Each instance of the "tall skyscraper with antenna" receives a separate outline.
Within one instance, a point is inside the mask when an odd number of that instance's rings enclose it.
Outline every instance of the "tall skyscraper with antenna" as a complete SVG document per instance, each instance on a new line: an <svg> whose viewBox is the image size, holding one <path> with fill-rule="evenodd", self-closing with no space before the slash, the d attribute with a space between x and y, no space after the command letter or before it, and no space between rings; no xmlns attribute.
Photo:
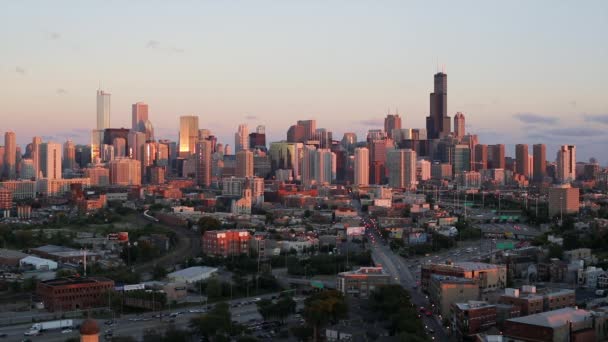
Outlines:
<svg viewBox="0 0 608 342"><path fill-rule="evenodd" d="M429 139L438 139L449 134L451 131L451 122L450 118L447 114L447 75L443 72L439 72L434 75L434 92L430 94L430 114L426 119L427 135Z"/></svg>

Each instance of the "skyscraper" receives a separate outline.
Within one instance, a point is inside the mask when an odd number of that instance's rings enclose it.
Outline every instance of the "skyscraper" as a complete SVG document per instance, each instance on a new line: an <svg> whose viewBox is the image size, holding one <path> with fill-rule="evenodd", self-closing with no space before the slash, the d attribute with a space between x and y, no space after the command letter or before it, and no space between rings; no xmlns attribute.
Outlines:
<svg viewBox="0 0 608 342"><path fill-rule="evenodd" d="M9 179L16 179L16 164L17 154L16 137L14 132L9 131L5 133L5 140L4 165L4 175Z"/></svg>
<svg viewBox="0 0 608 342"><path fill-rule="evenodd" d="M299 142L303 143L307 140L306 137L305 127L303 125L297 124L298 125L294 125L290 126L287 132L287 141L290 142L295 143Z"/></svg>
<svg viewBox="0 0 608 342"><path fill-rule="evenodd" d="M110 103L111 105L110 98L111 94L107 93L102 90L97 90L97 113L96 130L103 130L110 127Z"/></svg>
<svg viewBox="0 0 608 342"><path fill-rule="evenodd" d="M458 138L464 137L466 133L465 132L465 117L463 113L459 112L458 111L454 117L454 136Z"/></svg>
<svg viewBox="0 0 608 342"><path fill-rule="evenodd" d="M117 158L109 162L110 176L110 180L111 184L116 185L128 186L131 185L141 185L141 163L140 161L128 158Z"/></svg>
<svg viewBox="0 0 608 342"><path fill-rule="evenodd" d="M430 94L430 114L426 119L427 134L429 139L437 139L448 135L451 131L451 125L450 118L447 114L447 74L440 72L434 75L434 92Z"/></svg>
<svg viewBox="0 0 608 342"><path fill-rule="evenodd" d="M243 150L236 153L236 177L252 177L254 174L254 157L253 152L247 150Z"/></svg>
<svg viewBox="0 0 608 342"><path fill-rule="evenodd" d="M416 152L410 149L395 149L397 150L392 150L387 153L387 160L389 175L389 186L394 188L415 189L416 187L416 173L417 169L416 164L417 163Z"/></svg>
<svg viewBox="0 0 608 342"><path fill-rule="evenodd" d="M491 150L492 159L488 156L489 163L490 161L492 166L487 168L497 169L505 169L505 148L504 144L495 144L497 145L492 145L488 146L488 151L489 155Z"/></svg>
<svg viewBox="0 0 608 342"><path fill-rule="evenodd" d="M311 145L303 145L303 154L301 175L302 183L306 188L310 188L315 182L315 164L316 148Z"/></svg>
<svg viewBox="0 0 608 342"><path fill-rule="evenodd" d="M304 131L304 136L306 140L313 140L316 132L316 120L298 120L296 125L300 125L304 127L303 129Z"/></svg>
<svg viewBox="0 0 608 342"><path fill-rule="evenodd" d="M371 184L383 184L386 176L387 151L386 140L374 140L369 143L370 165L370 180L369 178Z"/></svg>
<svg viewBox="0 0 608 342"><path fill-rule="evenodd" d="M341 143L345 150L351 153L354 151L354 148L357 143L357 137L356 133L350 132L346 132L348 133L344 133Z"/></svg>
<svg viewBox="0 0 608 342"><path fill-rule="evenodd" d="M37 178L40 176L40 146L42 143L42 138L37 136L33 138L32 143L32 159L34 170L34 177Z"/></svg>
<svg viewBox="0 0 608 342"><path fill-rule="evenodd" d="M142 102L138 102L132 105L132 130L138 131L142 131L141 128L146 126L144 125L148 119L148 105Z"/></svg>
<svg viewBox="0 0 608 342"><path fill-rule="evenodd" d="M336 175L336 155L328 149L321 148L316 150L314 162L315 180L317 184L322 184L326 183L330 184L335 181Z"/></svg>
<svg viewBox="0 0 608 342"><path fill-rule="evenodd" d="M246 124L241 124L238 126L238 130L235 134L235 153L236 153L243 150L249 150L249 133L248 128Z"/></svg>
<svg viewBox="0 0 608 342"><path fill-rule="evenodd" d="M196 180L198 185L205 187L209 187L211 184L212 150L212 145L211 141L207 140L202 140L197 143L196 148Z"/></svg>
<svg viewBox="0 0 608 342"><path fill-rule="evenodd" d="M484 144L477 144L476 146L475 144L474 157L474 169L475 171L479 171L485 169L487 169L488 163L488 146Z"/></svg>
<svg viewBox="0 0 608 342"><path fill-rule="evenodd" d="M527 144L517 144L515 148L516 150L516 171L517 173L526 177L529 177L530 172L529 167L529 149Z"/></svg>
<svg viewBox="0 0 608 342"><path fill-rule="evenodd" d="M471 150L469 146L462 144L452 146L450 149L453 149L451 162L453 169L454 175L461 174L459 173L471 171Z"/></svg>
<svg viewBox="0 0 608 342"><path fill-rule="evenodd" d="M575 180L576 168L576 147L573 145L562 145L557 153L557 181L561 183L566 183Z"/></svg>
<svg viewBox="0 0 608 342"><path fill-rule="evenodd" d="M180 119L179 144L179 153L180 157L186 158L195 153L195 149L197 140L198 140L199 128L198 116L181 116Z"/></svg>
<svg viewBox="0 0 608 342"><path fill-rule="evenodd" d="M389 138L393 139L393 130L396 129L401 129L402 125L401 119L399 115L400 114L387 114L387 115L384 121L384 129L386 133Z"/></svg>
<svg viewBox="0 0 608 342"><path fill-rule="evenodd" d="M75 168L76 164L76 150L75 145L72 140L68 140L64 143L63 156L63 161L62 165L64 170L70 169L70 170Z"/></svg>
<svg viewBox="0 0 608 342"><path fill-rule="evenodd" d="M40 144L40 161L41 171L44 178L49 179L62 179L62 148L61 144L50 142Z"/></svg>
<svg viewBox="0 0 608 342"><path fill-rule="evenodd" d="M362 147L364 148L355 148L355 156L354 179L354 185L362 185L364 186L369 185L369 149Z"/></svg>
<svg viewBox="0 0 608 342"><path fill-rule="evenodd" d="M533 147L533 180L536 182L542 182L546 175L546 148L545 144L534 144Z"/></svg>

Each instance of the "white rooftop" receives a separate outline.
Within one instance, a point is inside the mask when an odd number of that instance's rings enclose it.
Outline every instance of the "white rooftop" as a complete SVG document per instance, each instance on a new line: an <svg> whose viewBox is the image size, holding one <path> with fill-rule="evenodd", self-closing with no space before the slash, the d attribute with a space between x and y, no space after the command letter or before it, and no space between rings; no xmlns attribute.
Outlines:
<svg viewBox="0 0 608 342"><path fill-rule="evenodd" d="M195 266L173 272L168 274L167 277L172 278L180 277L183 278L191 278L199 276L202 274L207 274L212 273L217 271L219 269L206 266Z"/></svg>

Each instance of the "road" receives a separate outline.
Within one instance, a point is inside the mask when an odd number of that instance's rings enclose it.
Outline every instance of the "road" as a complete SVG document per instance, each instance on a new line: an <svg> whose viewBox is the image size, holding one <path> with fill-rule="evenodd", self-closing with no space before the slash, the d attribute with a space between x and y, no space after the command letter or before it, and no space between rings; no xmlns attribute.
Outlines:
<svg viewBox="0 0 608 342"><path fill-rule="evenodd" d="M177 242L173 249L168 253L156 259L134 266L134 272L143 273L151 273L155 265L159 264L164 267L170 267L180 262L186 261L188 258L200 255L201 247L201 239L199 233L184 227L173 225L164 224L158 221L157 224L169 229L176 233L177 238ZM142 216L137 218L138 224L146 224L150 222L143 214Z"/></svg>
<svg viewBox="0 0 608 342"><path fill-rule="evenodd" d="M406 291L410 294L411 301L417 308L422 307L428 308L430 304L426 296L413 287L417 285L417 280L411 273L407 265L401 257L391 251L389 247L385 245L380 234L376 223L371 221L371 227L366 230L369 238L372 243L370 245L374 262L381 265L387 273L389 273L394 281L403 286ZM426 328L428 333L433 339L441 341L450 341L440 321L435 315L429 317L422 314L421 318ZM431 328L435 333L429 333Z"/></svg>
<svg viewBox="0 0 608 342"><path fill-rule="evenodd" d="M188 328L190 319L201 313L189 312L191 310L205 310L209 307L206 305L200 305L182 309L169 311L169 309L161 312L167 315L171 313L182 312L175 317L152 318L160 312L138 315L125 315L116 320L117 324L110 326L104 324L105 320L101 319L97 320L101 329L100 340L103 340L103 336L110 328L113 332L113 336L131 336L141 341L146 331L153 330L164 330L172 324L177 327L184 329ZM278 293L272 293L254 297L244 298L227 301L231 308L232 320L241 323L247 323L253 321L261 321L262 317L258 314L255 298L271 298L280 294ZM60 331L48 331L39 336L27 337L34 342L39 341L62 342L71 337L79 337L78 329L75 328L71 333L63 333ZM8 336L1 341L20 341L24 339L23 333L31 327L31 324L22 324L0 328L0 333L4 333ZM297 309L303 308L303 301L297 301ZM75 324L80 324L82 320L73 320Z"/></svg>

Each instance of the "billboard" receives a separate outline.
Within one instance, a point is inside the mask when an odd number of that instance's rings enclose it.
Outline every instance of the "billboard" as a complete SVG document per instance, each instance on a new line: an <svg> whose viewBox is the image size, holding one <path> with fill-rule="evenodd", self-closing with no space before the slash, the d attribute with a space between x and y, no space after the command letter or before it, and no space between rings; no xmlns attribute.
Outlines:
<svg viewBox="0 0 608 342"><path fill-rule="evenodd" d="M117 233L111 233L107 235L108 240L122 242L128 242L129 238L128 236L128 232L119 232Z"/></svg>
<svg viewBox="0 0 608 342"><path fill-rule="evenodd" d="M361 236L365 234L365 227L347 227L347 236Z"/></svg>
<svg viewBox="0 0 608 342"><path fill-rule="evenodd" d="M428 242L428 237L427 233L423 232L411 232L413 233L409 233L408 238L409 244L413 245L424 244Z"/></svg>
<svg viewBox="0 0 608 342"><path fill-rule="evenodd" d="M512 241L508 241L506 242L500 242L496 244L497 249L502 250L507 250L514 249L514 244Z"/></svg>

